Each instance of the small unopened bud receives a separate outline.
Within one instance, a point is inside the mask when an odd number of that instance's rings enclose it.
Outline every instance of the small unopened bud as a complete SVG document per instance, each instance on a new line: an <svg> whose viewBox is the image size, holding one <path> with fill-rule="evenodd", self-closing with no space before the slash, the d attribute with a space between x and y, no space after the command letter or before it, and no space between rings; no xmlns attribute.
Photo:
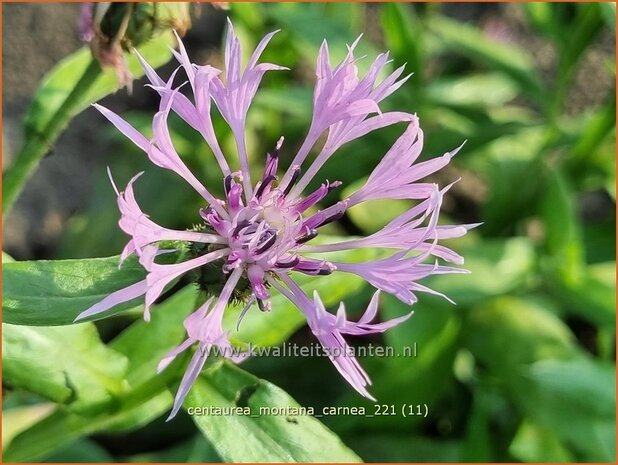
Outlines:
<svg viewBox="0 0 618 465"><path fill-rule="evenodd" d="M167 29L175 29L180 35L184 34L191 24L190 17L190 4L186 2L89 2L83 4L79 22L80 39L89 43L93 55L102 66L115 68L121 85L126 86L130 89L132 77L128 69L124 53L149 41L154 35Z"/></svg>

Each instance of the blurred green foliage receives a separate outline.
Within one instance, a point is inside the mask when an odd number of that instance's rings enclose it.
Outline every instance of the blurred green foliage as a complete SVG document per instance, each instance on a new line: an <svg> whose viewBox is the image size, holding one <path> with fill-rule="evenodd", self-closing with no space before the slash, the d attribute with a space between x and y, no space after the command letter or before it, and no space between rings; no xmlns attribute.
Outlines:
<svg viewBox="0 0 618 465"><path fill-rule="evenodd" d="M414 75L382 108L417 112L426 135L425 157L435 156L468 141L447 170L435 179L442 184L463 178L450 192L442 221L484 224L450 246L466 257L467 276L438 276L424 283L456 300L456 307L428 294L421 296L413 318L378 339L356 343L384 343L400 351L416 342L419 350L415 358L376 358L361 360L374 382L372 392L384 405L429 404L428 418L387 415L373 417L337 416L322 418L324 424L365 461L533 461L615 461L615 87L597 88L597 81L615 82L614 52L594 69L584 62L604 38L615 34L615 5L610 3L561 4L533 3L494 6L490 21L462 21L446 14L452 9L440 4L283 3L279 4L232 4L230 15L244 44L254 46L266 32L281 27L263 59L293 68L294 72L268 74L249 114L247 133L254 170L261 170L264 155L282 134L286 138L281 158L290 161L301 142L311 116L312 68L321 41L327 37L334 60L341 59L358 33L367 32L359 47L362 69L379 50L390 50L394 67L406 63ZM318 455L306 455L316 441L339 441L321 425L304 425L298 451L281 421L195 418L204 438L185 416L168 425L162 422L185 359L176 361L170 375L156 376L153 370L161 356L184 337L181 321L195 303L195 292L187 287L156 307L151 324L133 320L138 310L97 324L103 343L91 323L69 328L3 326L4 378L9 385L25 389L8 391L2 407L10 425L4 460L172 461L261 460L326 460ZM231 403L234 386L250 378L264 390L256 402L299 404L307 406L365 406L372 414L375 407L352 391L324 358L249 359L240 369L215 365L203 376L190 400L197 405L213 402ZM140 169L148 172L137 186L139 198L155 220L180 229L192 223L200 201L173 175L149 166L144 156L110 128L105 132L117 149L108 161L116 178L124 181ZM118 230L115 197L101 168L89 208L74 217L57 258L107 257L118 253L126 239ZM343 148L313 180L340 179L350 190L367 176L402 128L388 128ZM276 296L272 315L247 314L236 340L276 346L291 337L296 342L310 342L300 314ZM171 122L176 146L194 172L216 190L221 182L204 142L174 118ZM379 202L357 206L330 233L355 235L373 232L405 207L405 202ZM365 307L372 290L346 277L304 283L307 289L317 286L330 307L345 299L350 313ZM2 272L25 275L4 285L24 298L24 281L56 276L36 289L66 285L59 265L16 263ZM93 289L88 273L104 273L106 264L85 260L78 281L93 294L104 293L105 281ZM44 324L68 323L77 310L61 300L73 291L65 288L50 308L63 308L58 319ZM404 314L408 309L394 298L382 297L381 318ZM37 304L17 298L13 304L5 299L19 323ZM582 72L588 88L602 93L578 105L574 98ZM229 131L219 119L214 122L225 151L235 153ZM126 117L148 134L150 115L134 112ZM63 357L63 363L50 371L44 358L31 359L38 349L50 357ZM234 444L265 444L264 451L249 447L246 457ZM336 460L354 460L355 455L342 445ZM239 309L232 309L228 322L233 328ZM553 51L547 59L537 53L543 46ZM58 403L52 414L48 401Z"/></svg>

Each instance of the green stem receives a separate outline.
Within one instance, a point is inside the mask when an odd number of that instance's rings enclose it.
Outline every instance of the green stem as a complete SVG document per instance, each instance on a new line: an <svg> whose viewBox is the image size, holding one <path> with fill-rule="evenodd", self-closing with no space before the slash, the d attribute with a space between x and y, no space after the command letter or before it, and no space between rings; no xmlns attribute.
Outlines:
<svg viewBox="0 0 618 465"><path fill-rule="evenodd" d="M102 71L98 61L92 60L77 83L66 99L49 121L42 131L35 132L26 127L25 141L10 167L3 174L2 202L3 218L5 218L12 205L22 190L26 182L30 178L40 161L48 152L63 130L78 112L81 97L88 92Z"/></svg>

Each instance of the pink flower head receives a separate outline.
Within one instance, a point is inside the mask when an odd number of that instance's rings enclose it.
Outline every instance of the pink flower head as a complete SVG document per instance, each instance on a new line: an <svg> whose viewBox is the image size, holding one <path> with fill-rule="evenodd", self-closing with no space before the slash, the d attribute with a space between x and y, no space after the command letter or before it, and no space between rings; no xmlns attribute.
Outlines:
<svg viewBox="0 0 618 465"><path fill-rule="evenodd" d="M267 155L262 176L254 182L250 176L244 130L248 110L265 72L287 68L257 61L275 33L265 36L242 69L240 43L230 23L225 46L225 70L192 64L181 42L176 58L187 77L193 99L184 96L174 85L175 73L166 82L140 57L151 86L162 98L153 120L153 137L149 140L119 116L101 106L94 106L149 157L154 164L179 174L202 197L206 205L195 215L201 226L187 231L170 230L154 223L141 211L133 191L134 177L122 193L117 190L121 229L131 237L121 259L135 252L148 273L145 280L114 293L80 314L78 318L94 316L120 303L145 294L145 318L149 317L149 308L169 285L186 273L202 270L206 266L220 270L223 288L217 291L198 281L213 296L184 322L189 338L163 358L159 368L164 369L180 353L194 346L198 346L178 390L171 416L175 415L212 350L239 362L244 356L233 353L221 320L231 296L245 300L243 314L255 303L261 311L270 311L270 294L274 286L303 312L310 327L343 377L363 396L372 398L367 388L371 380L350 352L343 335L361 335L382 332L408 319L411 313L386 322L372 323L377 315L379 291L390 293L410 305L417 301L416 292L438 293L417 282L423 278L439 273L461 273L461 269L439 264L438 259L461 265L464 258L437 242L442 239L463 236L473 225L437 225L442 199L450 186L442 189L422 179L446 165L457 151L417 164L424 140L417 116L403 112L382 113L378 105L406 81L401 67L379 82L377 77L389 65L388 54L379 54L364 77L359 75L354 54L355 42L342 62L335 66L330 65L328 46L324 41L318 57L312 121L305 140L283 177L279 180L279 155L285 141L282 136ZM342 183L326 180L313 192L304 193L304 189L326 161L343 145L375 130L402 122L408 127L386 154L360 190L320 211L313 208ZM328 312L316 292L311 299L292 279L298 272L319 277L341 272L359 275L377 289L364 315L356 323L348 320L342 303L336 315ZM339 220L350 207L373 199L410 199L417 203L379 231L366 237L328 244L311 245L323 226ZM205 138L222 173L223 198L218 198L191 173L176 151L167 124L168 114L173 111ZM210 114L213 101L233 131L238 151L240 170L233 173L229 167L230 155L224 154L215 136ZM330 252L362 247L398 250L393 254L370 262L352 263L335 261L329 257ZM163 240L187 244L188 259L176 264L157 263L157 257L170 249L158 250ZM323 133L326 141L303 176L301 167Z"/></svg>

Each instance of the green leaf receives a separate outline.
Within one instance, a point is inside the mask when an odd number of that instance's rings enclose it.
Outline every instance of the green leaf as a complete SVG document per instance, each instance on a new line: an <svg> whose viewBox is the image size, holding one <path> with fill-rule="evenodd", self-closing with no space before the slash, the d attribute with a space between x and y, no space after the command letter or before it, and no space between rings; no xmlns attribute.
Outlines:
<svg viewBox="0 0 618 465"><path fill-rule="evenodd" d="M426 280L424 284L447 295L459 305L471 305L493 296L497 296L528 285L534 279L536 268L536 256L533 244L529 239L522 237L516 237L505 240L488 239L457 247L458 241L452 247L465 257L465 263L463 267L470 271L470 275L444 275L432 277Z"/></svg>
<svg viewBox="0 0 618 465"><path fill-rule="evenodd" d="M90 411L115 400L127 388L123 379L127 366L127 358L104 345L100 340L95 327L91 322L64 327L34 327L3 324L2 348L3 352L3 381L13 386L26 389L48 399L68 406L75 411Z"/></svg>
<svg viewBox="0 0 618 465"><path fill-rule="evenodd" d="M574 337L567 326L547 308L544 301L505 296L488 301L470 310L463 330L464 344L476 358L500 375L509 378L515 375L515 369L522 365L549 358L563 358L575 355Z"/></svg>
<svg viewBox="0 0 618 465"><path fill-rule="evenodd" d="M46 402L32 405L24 405L6 409L3 405L2 414L2 448L6 449L15 436L39 421L51 413L54 409L54 404Z"/></svg>
<svg viewBox="0 0 618 465"><path fill-rule="evenodd" d="M571 463L575 461L572 455L562 442L558 436L551 430L540 427L528 420L524 420L518 429L512 442L509 447L509 453L518 460L523 462L550 463Z"/></svg>
<svg viewBox="0 0 618 465"><path fill-rule="evenodd" d="M426 87L427 96L433 104L443 106L473 106L480 107L501 106L506 104L517 96L518 90L515 84L501 73L483 73L464 77L450 78L445 78L434 81Z"/></svg>
<svg viewBox="0 0 618 465"><path fill-rule="evenodd" d="M43 458L42 461L49 463L109 463L114 461L114 458L103 446L92 440L83 438L77 440L66 446Z"/></svg>
<svg viewBox="0 0 618 465"><path fill-rule="evenodd" d="M473 27L442 16L433 16L428 22L429 30L452 51L464 54L473 59L484 63L490 67L505 74L518 83L522 92L526 92L538 102L543 102L543 89L534 67L534 62L531 56L523 50L519 49L513 44L506 45L499 42L490 40L480 31Z"/></svg>
<svg viewBox="0 0 618 465"><path fill-rule="evenodd" d="M559 62L556 74L557 78L552 90L551 106L552 116L556 116L561 109L568 94L576 66L585 50L587 49L602 30L603 26L599 5L595 3L576 5L577 11L575 20L570 24L568 24L568 33L565 34L563 40L558 41L559 51Z"/></svg>
<svg viewBox="0 0 618 465"><path fill-rule="evenodd" d="M581 230L574 202L574 195L564 175L557 169L546 170L546 180L540 206L545 228L545 247L550 257L550 265L561 277L565 282L576 282L583 270L585 263Z"/></svg>
<svg viewBox="0 0 618 465"><path fill-rule="evenodd" d="M579 174L582 170L590 168L590 158L594 156L598 151L603 141L610 135L615 135L616 117L616 102L614 96L616 91L612 91L610 100L593 114L591 118L583 125L581 136L577 142L573 147L570 155L567 161L567 166L573 175ZM598 154L604 157L611 158L608 153Z"/></svg>
<svg viewBox="0 0 618 465"><path fill-rule="evenodd" d="M397 66L402 66L405 62L409 63L409 67L421 81L415 84L421 84L424 70L423 63L423 40L424 36L421 23L418 19L412 5L397 3L386 3L381 9L381 14L380 18L386 47L392 54L397 62Z"/></svg>
<svg viewBox="0 0 618 465"><path fill-rule="evenodd" d="M615 367L609 364L602 364L583 355L570 360L545 360L535 363L524 371L525 382L516 386L522 390L518 400L528 414L535 422L556 433L562 438L573 444L578 451L585 453L586 461L615 462L615 421L616 401L615 397L616 387Z"/></svg>
<svg viewBox="0 0 618 465"><path fill-rule="evenodd" d="M229 462L357 462L361 461L336 435L311 415L288 414L268 415L259 409L300 409L299 404L281 389L242 370L234 365L220 362L205 371L202 377L197 381L189 395L185 404L187 408L213 407L232 408L245 405L253 415L228 415L206 416L194 415L193 420L215 447L223 460Z"/></svg>
<svg viewBox="0 0 618 465"><path fill-rule="evenodd" d="M42 158L50 149L60 134L73 118L92 103L117 90L118 86L116 71L112 69L102 70L88 48L83 48L59 62L43 80L26 115L25 130L25 141L13 162L3 175L2 203L3 215L5 215ZM167 62L172 56L169 48L174 42L173 36L169 31L143 45L139 50L143 57L155 68ZM129 70L135 78L139 78L143 72L136 57L132 54L127 56Z"/></svg>
<svg viewBox="0 0 618 465"><path fill-rule="evenodd" d="M488 181L488 198L483 207L482 216L484 221L483 230L486 235L513 235L515 226L518 221L536 212L536 208L542 187L542 176L530 176L530 173L541 173L545 168L540 158L546 139L544 127L533 127L523 129L512 135L504 135L495 139L486 149L487 153L481 151L477 168ZM526 187L522 190L522 179L526 179Z"/></svg>
<svg viewBox="0 0 618 465"><path fill-rule="evenodd" d="M78 314L113 292L137 282L145 278L145 271L134 258L128 259L119 270L119 257L114 257L76 260L40 261L25 261L2 264L3 290L3 321L9 324L46 326L65 325L71 324ZM104 313L106 317L136 305L135 299ZM99 319L102 315L98 315L90 319Z"/></svg>
<svg viewBox="0 0 618 465"><path fill-rule="evenodd" d="M583 270L576 281L566 281L557 276L552 272L547 275L548 288L554 297L564 305L569 312L580 316L590 322L610 328L614 328L616 320L616 303L615 282L608 282L607 275L604 279L595 272L595 267L590 266ZM613 266L615 277L615 262Z"/></svg>
<svg viewBox="0 0 618 465"><path fill-rule="evenodd" d="M82 416L63 409L59 409L38 423L17 435L3 452L3 460L8 463L17 462L30 462L47 455L69 444L79 438L103 430L110 430L118 432L127 431L147 424L168 410L173 402L170 392L164 391L158 395L149 399L145 399L137 406L116 411L103 413L92 416Z"/></svg>

